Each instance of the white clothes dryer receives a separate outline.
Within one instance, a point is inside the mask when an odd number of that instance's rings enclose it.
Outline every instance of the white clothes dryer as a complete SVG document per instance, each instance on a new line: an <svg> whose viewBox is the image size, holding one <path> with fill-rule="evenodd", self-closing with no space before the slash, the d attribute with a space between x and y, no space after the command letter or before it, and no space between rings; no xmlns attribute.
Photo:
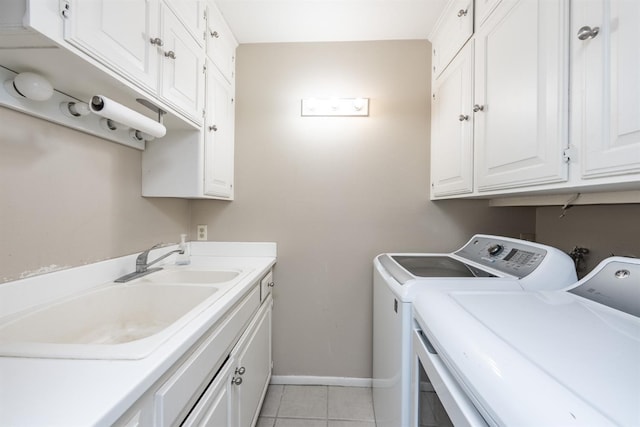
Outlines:
<svg viewBox="0 0 640 427"><path fill-rule="evenodd" d="M456 425L486 426L640 426L640 259L613 257L605 260L580 281L565 289L536 291L508 290L423 290L414 300L414 315L417 322L414 337L415 349L422 347L424 351L418 351L417 364L424 366L451 422ZM414 420L420 419L420 410L424 403L418 396L420 388L418 375L414 374Z"/></svg>
<svg viewBox="0 0 640 427"><path fill-rule="evenodd" d="M373 399L377 427L410 427L410 399L412 340L412 315L411 306L415 295L425 288L436 289L442 286L465 290L490 290L555 289L567 286L577 281L574 264L570 257L557 249L536 243L503 237L479 234L475 236L460 249L452 253L405 253L381 254L374 259L373 304Z"/></svg>

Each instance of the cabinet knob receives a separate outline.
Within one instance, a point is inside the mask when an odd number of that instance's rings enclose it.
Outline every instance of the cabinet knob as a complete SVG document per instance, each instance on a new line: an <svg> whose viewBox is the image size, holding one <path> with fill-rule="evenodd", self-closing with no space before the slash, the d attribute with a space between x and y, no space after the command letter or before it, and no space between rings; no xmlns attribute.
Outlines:
<svg viewBox="0 0 640 427"><path fill-rule="evenodd" d="M269 287L273 288L275 284L274 284L273 280L272 282L270 282L266 285Z"/></svg>
<svg viewBox="0 0 640 427"><path fill-rule="evenodd" d="M484 106L482 105L475 104L473 107L473 111L475 112L484 111Z"/></svg>
<svg viewBox="0 0 640 427"><path fill-rule="evenodd" d="M457 14L458 17L462 17L467 15L468 11L467 9L460 9Z"/></svg>
<svg viewBox="0 0 640 427"><path fill-rule="evenodd" d="M163 46L163 42L160 38L156 37L157 38L150 38L150 43L153 45L159 46Z"/></svg>
<svg viewBox="0 0 640 427"><path fill-rule="evenodd" d="M209 131L214 131L215 133L218 129L216 125L213 125L208 127Z"/></svg>
<svg viewBox="0 0 640 427"><path fill-rule="evenodd" d="M461 115L463 114L459 115L458 120L461 122L469 120L469 116L467 115Z"/></svg>
<svg viewBox="0 0 640 427"><path fill-rule="evenodd" d="M242 383L242 378L240 377L233 377L231 381L232 384L235 385L241 385Z"/></svg>
<svg viewBox="0 0 640 427"><path fill-rule="evenodd" d="M167 51L169 52L164 52L164 56L175 60L176 58L175 52L173 51Z"/></svg>
<svg viewBox="0 0 640 427"><path fill-rule="evenodd" d="M591 38L595 38L599 33L600 28L598 27L583 26L578 31L577 36L579 40L586 40Z"/></svg>
<svg viewBox="0 0 640 427"><path fill-rule="evenodd" d="M235 373L239 375L243 375L246 371L245 367L238 367L240 368L236 368Z"/></svg>
<svg viewBox="0 0 640 427"><path fill-rule="evenodd" d="M219 33L217 31L213 31L211 32L210 33L211 37L215 38L219 38Z"/></svg>

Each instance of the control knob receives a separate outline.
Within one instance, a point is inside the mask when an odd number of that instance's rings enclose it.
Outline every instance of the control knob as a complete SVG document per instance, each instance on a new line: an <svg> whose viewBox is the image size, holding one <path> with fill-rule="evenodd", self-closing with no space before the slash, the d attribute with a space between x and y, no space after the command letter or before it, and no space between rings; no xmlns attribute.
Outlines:
<svg viewBox="0 0 640 427"><path fill-rule="evenodd" d="M488 252L490 256L496 256L500 254L503 250L504 248L502 245L498 244L494 244L488 248Z"/></svg>

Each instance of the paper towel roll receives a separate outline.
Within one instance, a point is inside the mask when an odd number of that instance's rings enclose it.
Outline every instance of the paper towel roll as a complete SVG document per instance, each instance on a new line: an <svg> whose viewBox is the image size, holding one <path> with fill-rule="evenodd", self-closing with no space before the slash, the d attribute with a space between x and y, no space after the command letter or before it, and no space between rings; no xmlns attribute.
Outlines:
<svg viewBox="0 0 640 427"><path fill-rule="evenodd" d="M96 95L91 98L89 104L90 110L94 113L101 116L143 132L157 138L163 137L166 133L166 127L160 123L155 121L104 96L100 95Z"/></svg>

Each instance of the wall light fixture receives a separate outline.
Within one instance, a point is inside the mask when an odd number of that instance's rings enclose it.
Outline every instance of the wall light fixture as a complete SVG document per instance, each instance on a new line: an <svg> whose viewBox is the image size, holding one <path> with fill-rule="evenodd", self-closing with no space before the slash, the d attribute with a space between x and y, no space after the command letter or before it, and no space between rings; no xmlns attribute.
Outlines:
<svg viewBox="0 0 640 427"><path fill-rule="evenodd" d="M46 101L52 97L54 89L48 80L39 74L31 72L23 72L16 75L12 78L4 81L4 86L7 92L12 96L19 99L24 98L36 101Z"/></svg>
<svg viewBox="0 0 640 427"><path fill-rule="evenodd" d="M369 116L369 98L329 98L325 99L313 98L306 98L301 100L301 116Z"/></svg>

